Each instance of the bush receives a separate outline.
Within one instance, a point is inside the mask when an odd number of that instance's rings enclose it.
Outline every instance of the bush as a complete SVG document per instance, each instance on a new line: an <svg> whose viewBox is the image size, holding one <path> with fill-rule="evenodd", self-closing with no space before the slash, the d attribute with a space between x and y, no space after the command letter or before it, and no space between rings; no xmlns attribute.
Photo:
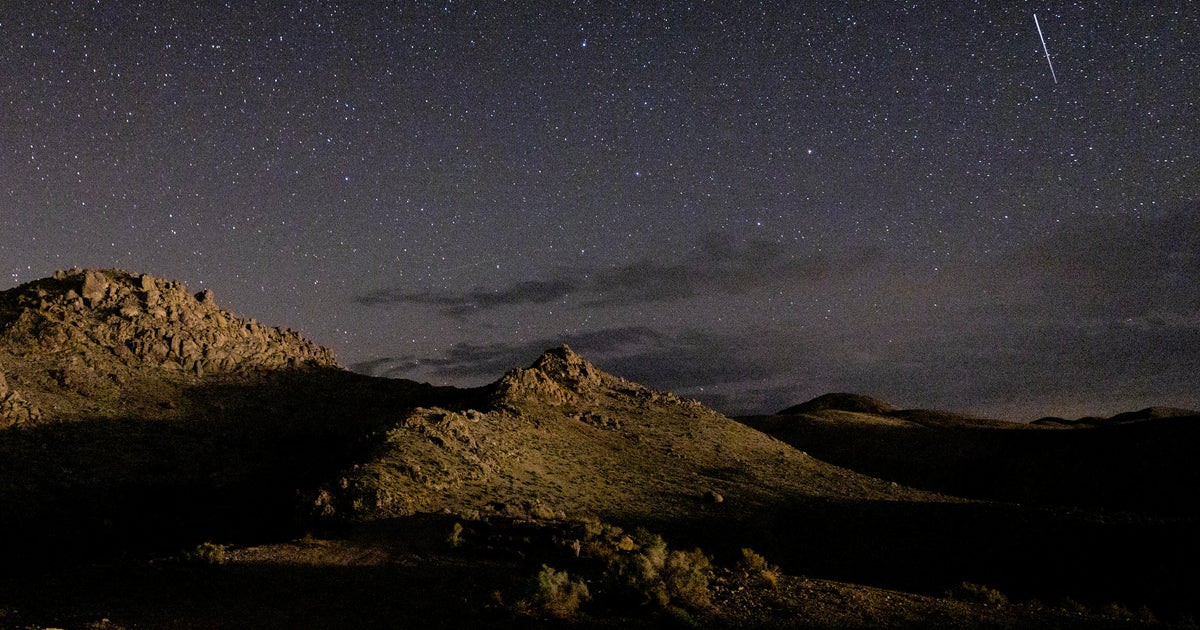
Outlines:
<svg viewBox="0 0 1200 630"><path fill-rule="evenodd" d="M761 555L749 548L741 548L742 561L739 564L743 570L749 573L755 573L769 569L770 567L765 558Z"/></svg>
<svg viewBox="0 0 1200 630"><path fill-rule="evenodd" d="M708 558L698 549L691 551L671 551L661 536L639 528L631 538L622 538L618 545L619 552L609 557L607 573L610 583L642 600L642 603L651 603L665 609L676 606L697 610L709 607L711 603L708 585L711 573L711 565Z"/></svg>
<svg viewBox="0 0 1200 630"><path fill-rule="evenodd" d="M1083 615L1089 613L1088 607L1084 604L1068 596L1062 600L1059 607L1064 611L1078 615Z"/></svg>
<svg viewBox="0 0 1200 630"><path fill-rule="evenodd" d="M770 565L764 557L749 548L741 549L742 557L738 564L745 578L757 578L761 585L771 588L777 588L780 568Z"/></svg>
<svg viewBox="0 0 1200 630"><path fill-rule="evenodd" d="M972 602L994 607L1001 607L1007 605L1008 601L1006 596L998 590L981 585L968 582L964 582L946 592L948 596L961 601Z"/></svg>
<svg viewBox="0 0 1200 630"><path fill-rule="evenodd" d="M462 536L464 529L460 522L455 522L447 539L447 543L453 548L459 547L463 543Z"/></svg>
<svg viewBox="0 0 1200 630"><path fill-rule="evenodd" d="M518 608L535 615L546 615L562 619L573 617L582 602L591 598L587 585L580 581L571 579L567 572L554 569L544 564L532 582L530 595L519 603Z"/></svg>
<svg viewBox="0 0 1200 630"><path fill-rule="evenodd" d="M187 554L188 559L203 563L215 565L220 565L226 563L228 546L207 541L200 544L191 552Z"/></svg>
<svg viewBox="0 0 1200 630"><path fill-rule="evenodd" d="M711 567L709 559L698 548L691 551L671 551L667 556L662 572L662 578L668 594L669 601L694 610L706 608L711 605L710 594L708 586Z"/></svg>
<svg viewBox="0 0 1200 630"><path fill-rule="evenodd" d="M1134 613L1120 603L1112 602L1100 608L1100 614L1112 618L1124 620L1132 620L1135 618Z"/></svg>

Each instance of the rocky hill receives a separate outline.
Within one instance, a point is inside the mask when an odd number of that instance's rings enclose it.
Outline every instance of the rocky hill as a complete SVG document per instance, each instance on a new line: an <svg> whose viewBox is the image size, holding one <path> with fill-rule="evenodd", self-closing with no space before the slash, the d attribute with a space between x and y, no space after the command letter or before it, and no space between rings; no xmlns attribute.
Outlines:
<svg viewBox="0 0 1200 630"><path fill-rule="evenodd" d="M320 505L329 513L347 512L375 517L404 515L420 511L498 509L521 506L548 514L591 515L621 520L693 517L699 514L736 518L773 505L812 497L929 500L934 496L830 466L690 400L654 390L605 373L565 346L548 351L528 368L511 371L494 384L478 391L484 404L455 408L421 407L390 422L384 438L366 459L357 463L335 484L322 490Z"/></svg>
<svg viewBox="0 0 1200 630"><path fill-rule="evenodd" d="M178 396L180 387L208 375L288 368L337 368L333 353L288 330L264 326L251 319L242 319L218 307L210 290L191 295L182 283L116 270L69 270L0 293L0 426L35 422L48 417L60 420L99 416L158 414Z"/></svg>

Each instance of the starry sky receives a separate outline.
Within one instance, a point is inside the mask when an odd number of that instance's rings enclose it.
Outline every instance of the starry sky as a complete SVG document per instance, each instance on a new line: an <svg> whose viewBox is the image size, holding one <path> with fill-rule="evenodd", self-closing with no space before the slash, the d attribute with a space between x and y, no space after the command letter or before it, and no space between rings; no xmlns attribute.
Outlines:
<svg viewBox="0 0 1200 630"><path fill-rule="evenodd" d="M1189 0L1125 3L1076 1L584 2L152 2L49 0L0 4L0 289L73 267L117 267L183 281L240 315L291 328L334 350L343 364L365 373L466 386L486 383L564 342L609 372L701 400L727 413L770 412L830 391L865 392L904 407L941 408L1011 419L1110 414L1153 405L1200 406L1200 5Z"/></svg>

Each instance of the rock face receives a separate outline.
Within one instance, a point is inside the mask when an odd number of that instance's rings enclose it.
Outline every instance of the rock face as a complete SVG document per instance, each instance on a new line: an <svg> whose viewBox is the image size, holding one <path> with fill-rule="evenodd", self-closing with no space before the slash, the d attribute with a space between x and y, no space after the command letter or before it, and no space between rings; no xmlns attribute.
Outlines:
<svg viewBox="0 0 1200 630"><path fill-rule="evenodd" d="M20 423L37 415L37 409L24 402L14 402L18 390L33 400L36 390L71 390L84 399L102 400L106 395L119 405L121 383L132 371L147 369L181 379L259 370L338 367L332 353L289 330L264 326L253 320L239 318L217 307L209 290L193 296L182 283L116 270L71 270L0 293L0 360L8 370L7 384L0 387L0 425ZM14 374L28 382L14 382Z"/></svg>
<svg viewBox="0 0 1200 630"><path fill-rule="evenodd" d="M579 403L580 397L594 391L612 377L605 374L573 351L567 345L557 348L548 350L529 368L512 370L496 384L497 397L502 400L534 398L552 405Z"/></svg>
<svg viewBox="0 0 1200 630"><path fill-rule="evenodd" d="M528 368L511 370L500 380L492 386L492 403L502 407L530 403L547 405L576 407L593 403L604 397L619 396L645 404L666 404L686 407L694 410L704 408L699 402L681 398L671 392L661 392L607 373L598 368L565 345L547 350Z"/></svg>

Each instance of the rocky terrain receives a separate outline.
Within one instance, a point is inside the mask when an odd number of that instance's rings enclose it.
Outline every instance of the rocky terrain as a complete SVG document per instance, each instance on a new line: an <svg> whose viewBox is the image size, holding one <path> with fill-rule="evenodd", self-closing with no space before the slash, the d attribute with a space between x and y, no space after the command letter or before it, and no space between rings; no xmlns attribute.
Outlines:
<svg viewBox="0 0 1200 630"><path fill-rule="evenodd" d="M219 309L211 292L190 293L179 283L116 270L71 270L0 293L0 555L0 627L320 627L635 626L846 627L850 626L1069 627L1187 624L1194 611L1197 513L1188 500L1196 471L1187 454L1189 416L1160 410L1111 422L1112 435L1093 427L1016 426L943 412L905 411L866 396L831 394L773 415L733 420L699 404L610 375L563 345L484 387L465 390L357 375L340 368L329 351L288 332ZM1151 484L1170 499L1135 501ZM1103 459L1150 464L1102 467Z"/></svg>
<svg viewBox="0 0 1200 630"><path fill-rule="evenodd" d="M211 290L193 295L180 283L114 270L72 270L57 272L54 277L32 282L0 294L0 370L13 376L7 379L0 375L0 391L4 401L0 417L0 427L51 420L138 415L144 417L161 415L161 408L176 399L180 388L207 375L290 368L338 367L330 351L305 340L292 331L264 326L251 319L240 319L216 306ZM147 383L164 388L157 393ZM139 406L130 407L131 397Z"/></svg>

